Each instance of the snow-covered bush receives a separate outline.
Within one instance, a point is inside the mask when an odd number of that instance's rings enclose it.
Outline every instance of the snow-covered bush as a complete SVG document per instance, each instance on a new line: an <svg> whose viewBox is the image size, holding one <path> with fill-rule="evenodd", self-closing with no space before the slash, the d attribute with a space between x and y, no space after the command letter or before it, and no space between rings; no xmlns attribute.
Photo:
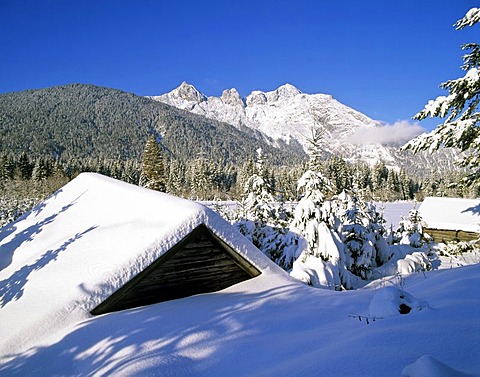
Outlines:
<svg viewBox="0 0 480 377"><path fill-rule="evenodd" d="M472 264L476 264L480 263L480 241L478 238L477 240L467 241L461 241L457 242L455 241L449 242L445 244L440 244L437 246L439 258L443 259L443 263L447 263L451 266L462 266Z"/></svg>
<svg viewBox="0 0 480 377"><path fill-rule="evenodd" d="M397 269L398 273L402 275L409 274L415 272L419 272L432 270L434 265L434 255L430 253L422 252L416 251L411 254L406 254L405 258L397 260Z"/></svg>
<svg viewBox="0 0 480 377"><path fill-rule="evenodd" d="M417 249L421 249L428 250L430 246L428 246L431 241L431 237L423 231L425 224L416 208L411 209L406 219L402 216L401 222L400 220L399 224L399 228L397 230L397 235L398 243L403 244L407 244Z"/></svg>
<svg viewBox="0 0 480 377"><path fill-rule="evenodd" d="M216 212L223 218L229 222L233 223L237 221L239 218L239 214L237 209L238 203L234 202L230 203L217 199L215 199L210 206Z"/></svg>
<svg viewBox="0 0 480 377"><path fill-rule="evenodd" d="M471 253L475 251L480 249L480 240L474 240L472 241L453 241L446 243L443 247L439 249L439 254L442 256L459 256L465 253Z"/></svg>

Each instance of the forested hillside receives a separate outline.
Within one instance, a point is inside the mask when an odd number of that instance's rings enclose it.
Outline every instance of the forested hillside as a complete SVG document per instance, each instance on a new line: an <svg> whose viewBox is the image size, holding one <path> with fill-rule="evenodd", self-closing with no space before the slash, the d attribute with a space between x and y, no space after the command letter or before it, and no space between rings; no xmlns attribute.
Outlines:
<svg viewBox="0 0 480 377"><path fill-rule="evenodd" d="M306 158L302 150L293 148L275 149L253 135L240 131L232 126L189 113L149 99L118 90L90 85L72 84L38 90L31 90L0 95L0 148L2 152L20 153L26 152L34 156L51 156L62 159L77 158L94 158L101 157L120 160L139 159L145 143L149 135L154 134L160 139L167 158L185 161L199 156L225 163L239 163L254 155L256 149L262 147L266 156L273 164L296 163Z"/></svg>

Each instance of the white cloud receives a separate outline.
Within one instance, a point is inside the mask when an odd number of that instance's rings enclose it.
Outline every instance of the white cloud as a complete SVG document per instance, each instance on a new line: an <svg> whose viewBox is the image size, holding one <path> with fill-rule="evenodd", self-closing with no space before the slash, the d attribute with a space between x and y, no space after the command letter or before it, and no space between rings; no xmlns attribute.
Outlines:
<svg viewBox="0 0 480 377"><path fill-rule="evenodd" d="M412 124L405 120L401 121L398 121L393 124L387 124L375 127L363 127L347 137L347 141L356 145L375 144L398 146L402 145L413 138L425 132L425 129L421 127L418 123Z"/></svg>

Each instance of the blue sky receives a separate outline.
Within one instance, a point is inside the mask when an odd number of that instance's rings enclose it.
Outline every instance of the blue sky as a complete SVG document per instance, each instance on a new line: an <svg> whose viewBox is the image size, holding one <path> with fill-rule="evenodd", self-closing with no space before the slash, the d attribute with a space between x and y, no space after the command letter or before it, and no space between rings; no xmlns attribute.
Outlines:
<svg viewBox="0 0 480 377"><path fill-rule="evenodd" d="M436 0L365 0L228 1L100 0L0 0L0 93L81 82L116 88L142 95L157 95L172 90L185 80L207 95L220 95L224 89L235 87L244 97L254 90L270 91L287 82L307 93L325 93L375 119L390 123L411 118L430 99L444 93L438 86L443 81L462 75L461 43L478 42L478 27L457 31L451 26L471 8L478 5L475 1L455 0L440 2ZM440 121L421 121L425 128L430 129Z"/></svg>

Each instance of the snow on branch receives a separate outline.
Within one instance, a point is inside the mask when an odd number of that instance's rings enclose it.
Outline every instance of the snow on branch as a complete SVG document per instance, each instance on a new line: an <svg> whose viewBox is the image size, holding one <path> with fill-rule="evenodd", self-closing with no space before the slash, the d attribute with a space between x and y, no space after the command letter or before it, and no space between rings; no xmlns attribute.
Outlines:
<svg viewBox="0 0 480 377"><path fill-rule="evenodd" d="M429 133L425 133L411 140L402 147L403 150L411 150L414 152L425 150L432 152L442 147L457 147L464 151L476 145L480 145L480 136L478 128L476 125L480 119L480 114L476 112L475 116L468 119L451 122L446 122Z"/></svg>
<svg viewBox="0 0 480 377"><path fill-rule="evenodd" d="M404 150L409 149L415 152L423 150L433 151L441 147L452 147L459 148L462 152L469 151L460 163L462 166L473 168L474 175L470 176L469 181L475 178L479 172L480 128L480 115L478 108L480 101L480 45L476 43L465 44L462 48L471 52L463 56L464 63L462 67L466 72L463 77L442 83L440 87L448 91L448 95L438 97L434 100L430 100L420 112L413 117L417 120L422 120L428 117L444 118L443 123L430 133L423 134L410 141L401 148ZM480 21L480 8L471 8L464 17L455 24L457 30L462 29L467 26L471 26Z"/></svg>
<svg viewBox="0 0 480 377"><path fill-rule="evenodd" d="M480 21L480 8L471 8L466 14L463 18L457 21L454 25L455 28L456 26L456 30L460 30L466 27L467 26L472 26L478 22Z"/></svg>
<svg viewBox="0 0 480 377"><path fill-rule="evenodd" d="M449 90L450 94L447 96L440 96L433 100L428 101L424 109L414 116L414 119L422 120L428 117L437 117L444 118L450 113L447 122L452 120L458 116L467 104L468 106L463 116L469 116L474 110L478 103L478 97L480 90L480 73L478 68L470 68L462 78L447 81L439 85L444 89Z"/></svg>

